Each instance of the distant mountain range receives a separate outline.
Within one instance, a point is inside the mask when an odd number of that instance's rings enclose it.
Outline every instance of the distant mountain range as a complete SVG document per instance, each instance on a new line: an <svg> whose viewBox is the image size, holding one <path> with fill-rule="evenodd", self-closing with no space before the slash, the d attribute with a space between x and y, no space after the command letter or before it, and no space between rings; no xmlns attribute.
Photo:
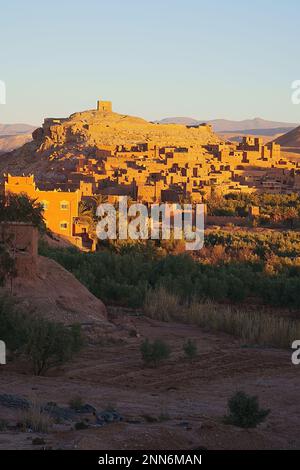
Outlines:
<svg viewBox="0 0 300 470"><path fill-rule="evenodd" d="M28 142L32 139L32 133L36 128L38 126L34 126L27 124L17 123L15 124L0 124L0 154L6 153L11 151L22 146Z"/></svg>
<svg viewBox="0 0 300 470"><path fill-rule="evenodd" d="M28 124L15 123L17 124L0 124L0 136L10 136L22 134L27 134L31 133L35 130L37 126L33 126Z"/></svg>
<svg viewBox="0 0 300 470"><path fill-rule="evenodd" d="M21 134L12 135L0 136L0 154L6 153L16 149L22 146L26 143L31 141L32 139L32 134L30 133L19 133Z"/></svg>
<svg viewBox="0 0 300 470"><path fill-rule="evenodd" d="M259 118L250 119L239 121L228 120L224 119L206 120L198 120L187 117L169 117L156 122L163 124L172 124L195 125L205 122L213 126L213 130L218 133L248 133L254 135L274 135L287 132L299 126L299 123L292 123L272 121L266 120Z"/></svg>

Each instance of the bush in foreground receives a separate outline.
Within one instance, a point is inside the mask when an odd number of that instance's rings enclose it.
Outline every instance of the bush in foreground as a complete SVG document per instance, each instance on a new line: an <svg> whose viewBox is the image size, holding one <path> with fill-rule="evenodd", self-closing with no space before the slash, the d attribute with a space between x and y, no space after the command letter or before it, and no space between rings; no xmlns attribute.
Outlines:
<svg viewBox="0 0 300 470"><path fill-rule="evenodd" d="M27 346L26 344L25 353L32 363L33 369L35 375L41 375L48 371L50 368L58 366L66 362L72 358L75 353L79 351L78 338L78 329L75 334L73 329L70 330L60 323L51 322L44 319L38 318L33 321L31 326Z"/></svg>
<svg viewBox="0 0 300 470"><path fill-rule="evenodd" d="M258 397L247 395L246 393L239 391L229 399L228 404L229 414L224 418L224 422L238 427L245 428L254 428L264 421L270 413L271 410L259 408Z"/></svg>
<svg viewBox="0 0 300 470"><path fill-rule="evenodd" d="M47 433L52 426L53 425L53 421L51 417L48 413L43 412L43 408L40 404L35 402L29 409L22 412L18 423L20 428L26 432L28 428L32 432L43 433Z"/></svg>
<svg viewBox="0 0 300 470"><path fill-rule="evenodd" d="M83 402L82 398L79 396L74 396L74 397L70 399L69 404L70 408L77 411L81 409L84 403Z"/></svg>
<svg viewBox="0 0 300 470"><path fill-rule="evenodd" d="M70 329L60 323L54 322L41 318L27 314L19 310L15 304L9 299L4 297L0 297L0 337L6 344L8 350L12 356L20 355L24 356L31 364L35 375L42 375L51 368L62 364L71 359L81 349L83 344L81 328L80 325L72 325Z"/></svg>
<svg viewBox="0 0 300 470"><path fill-rule="evenodd" d="M184 344L183 346L183 350L185 354L186 357L191 360L195 358L197 355L197 345L195 341L190 339L188 339Z"/></svg>
<svg viewBox="0 0 300 470"><path fill-rule="evenodd" d="M150 367L157 367L162 361L167 359L170 355L170 348L164 341L157 339L151 342L147 339L141 344L141 352L143 360L146 365Z"/></svg>

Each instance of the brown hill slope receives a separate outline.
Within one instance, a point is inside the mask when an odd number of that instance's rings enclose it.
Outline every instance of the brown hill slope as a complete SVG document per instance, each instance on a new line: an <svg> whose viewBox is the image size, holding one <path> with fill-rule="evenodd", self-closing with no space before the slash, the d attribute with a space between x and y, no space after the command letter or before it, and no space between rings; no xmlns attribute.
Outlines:
<svg viewBox="0 0 300 470"><path fill-rule="evenodd" d="M31 141L32 139L32 134L28 134L24 133L26 134L21 134L4 136L0 136L0 154L12 151L22 146L26 143Z"/></svg>
<svg viewBox="0 0 300 470"><path fill-rule="evenodd" d="M16 123L14 124L0 124L0 136L13 136L21 134L30 134L35 130L36 126L29 125L29 124Z"/></svg>
<svg viewBox="0 0 300 470"><path fill-rule="evenodd" d="M28 313L36 313L44 316L49 319L69 324L78 323L97 323L109 326L106 309L102 301L97 298L70 273L53 260L39 256L37 275L30 277L18 277L13 280L13 295L20 303Z"/></svg>
<svg viewBox="0 0 300 470"><path fill-rule="evenodd" d="M33 132L33 140L15 151L0 157L0 172L23 173L35 173L37 180L46 178L57 172L62 165L65 167L72 164L79 155L93 155L96 149L107 145L128 144L135 144L139 142L145 142L154 143L161 146L172 146L202 145L210 142L215 143L221 140L208 126L200 126L196 128L189 128L183 125L175 124L166 125L150 123L140 118L109 112L92 110L73 114L67 119L46 119L43 126Z"/></svg>
<svg viewBox="0 0 300 470"><path fill-rule="evenodd" d="M300 126L295 129L294 129L287 133L275 139L275 142L279 144L284 147L296 147L300 148Z"/></svg>

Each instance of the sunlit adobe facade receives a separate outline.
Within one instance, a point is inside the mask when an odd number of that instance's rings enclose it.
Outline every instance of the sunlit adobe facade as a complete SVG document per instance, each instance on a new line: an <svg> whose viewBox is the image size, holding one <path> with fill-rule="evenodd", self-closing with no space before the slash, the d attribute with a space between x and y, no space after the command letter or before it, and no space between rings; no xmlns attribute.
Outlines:
<svg viewBox="0 0 300 470"><path fill-rule="evenodd" d="M73 192L56 190L46 191L38 189L36 186L33 175L27 176L15 176L7 175L4 185L4 189L6 197L9 193L18 194L26 194L31 198L43 205L45 222L47 227L54 233L68 237L73 237L74 233L74 222L78 215L78 209L81 198L81 193L79 189Z"/></svg>

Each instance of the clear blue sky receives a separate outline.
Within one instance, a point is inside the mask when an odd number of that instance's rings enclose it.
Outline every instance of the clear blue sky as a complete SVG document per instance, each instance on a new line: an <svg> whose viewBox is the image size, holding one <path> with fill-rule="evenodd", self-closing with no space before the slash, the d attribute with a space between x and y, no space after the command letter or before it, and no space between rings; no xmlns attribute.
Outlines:
<svg viewBox="0 0 300 470"><path fill-rule="evenodd" d="M0 105L0 122L24 122L38 124L47 116L64 116L76 111L93 108L98 97L112 100L116 111L154 119L170 116L188 116L203 119L221 118L238 119L260 117L277 120L300 122L300 106L292 105L290 85L293 80L300 79L300 0L138 0L52 0L48 2L33 0L11 0L0 3L0 80L5 80L7 87L7 105Z"/></svg>

